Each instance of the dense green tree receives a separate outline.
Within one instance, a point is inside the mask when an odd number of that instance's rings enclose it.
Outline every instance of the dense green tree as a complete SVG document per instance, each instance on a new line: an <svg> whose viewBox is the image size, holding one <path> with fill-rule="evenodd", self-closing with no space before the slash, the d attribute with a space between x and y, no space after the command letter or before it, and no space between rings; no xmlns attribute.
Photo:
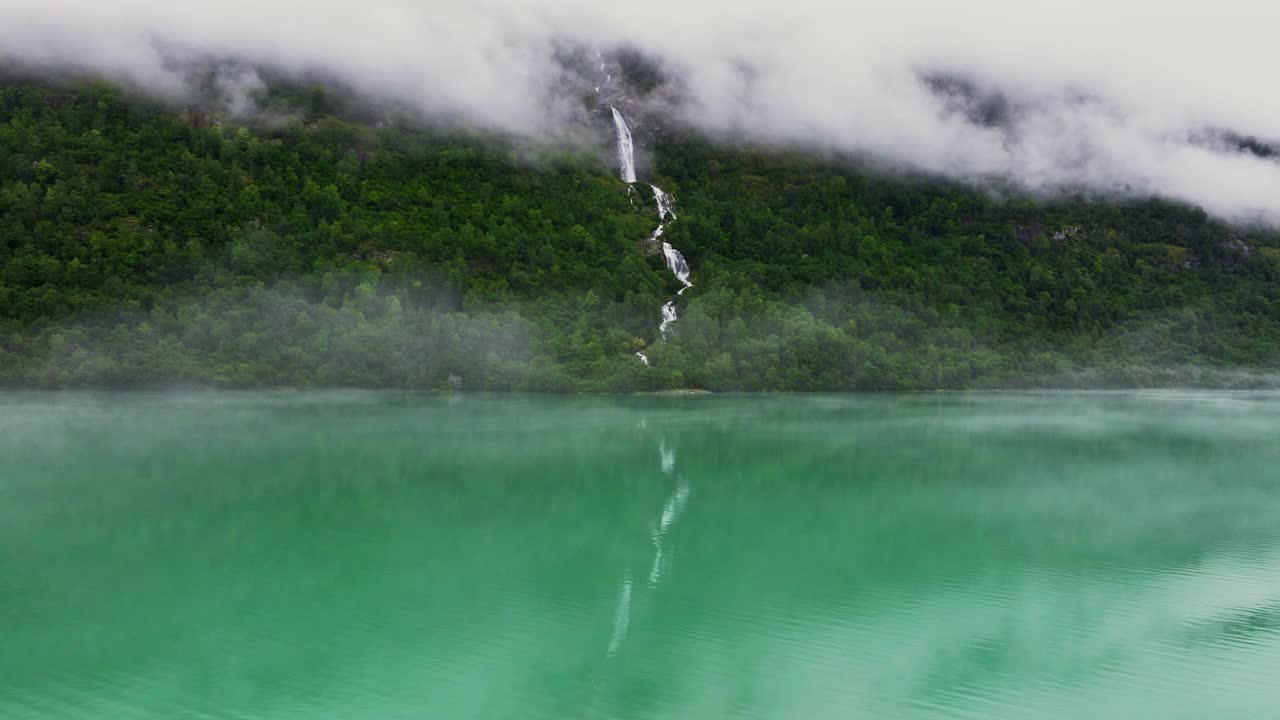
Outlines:
<svg viewBox="0 0 1280 720"><path fill-rule="evenodd" d="M238 122L198 108L174 109L97 81L54 85L15 77L0 86L0 384L53 386L146 386L151 385L449 387L453 376L470 388L602 392L694 387L716 390L887 390L986 387L1266 383L1280 358L1280 242L1274 231L1226 227L1195 208L1153 200L1038 199L917 177L889 176L847 162L767 149L730 148L670 131L653 146L656 181L677 197L680 218L667 232L693 265L695 288L679 297L681 320L667 340L656 338L660 307L680 286L645 242L657 219L646 189L632 200L597 153L528 150L502 138L416 126L327 88L271 84L263 99L269 119ZM646 368L633 354L642 348L654 363Z"/></svg>

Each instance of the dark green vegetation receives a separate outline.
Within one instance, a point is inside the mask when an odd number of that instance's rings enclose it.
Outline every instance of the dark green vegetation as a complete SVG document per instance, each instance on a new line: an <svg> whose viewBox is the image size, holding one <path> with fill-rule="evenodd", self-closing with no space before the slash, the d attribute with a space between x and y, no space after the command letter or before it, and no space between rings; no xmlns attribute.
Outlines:
<svg viewBox="0 0 1280 720"><path fill-rule="evenodd" d="M677 336L654 343L661 305L679 286L643 243L657 221L653 207L637 209L600 156L524 151L506 141L361 119L323 90L272 91L272 113L243 123L134 98L105 83L48 84L12 79L0 87L0 383L12 385L338 385L439 388L457 374L468 388L620 392L685 386L718 390L913 389L1043 385L1115 386L1257 382L1280 361L1280 235L1225 227L1192 208L1154 201L1121 204L1000 198L952 184L878 174L808 156L718 147L696 137L667 136L652 145L658 184L676 196L681 216L667 235L691 262L696 288L683 296ZM645 369L632 354L646 344L655 367Z"/></svg>

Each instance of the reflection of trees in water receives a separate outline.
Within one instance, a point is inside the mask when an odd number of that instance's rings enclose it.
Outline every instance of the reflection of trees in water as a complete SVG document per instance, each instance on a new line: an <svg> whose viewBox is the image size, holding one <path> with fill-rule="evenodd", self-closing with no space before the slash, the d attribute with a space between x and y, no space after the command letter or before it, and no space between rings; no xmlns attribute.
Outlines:
<svg viewBox="0 0 1280 720"><path fill-rule="evenodd" d="M1188 634L1188 640L1192 643L1226 644L1255 643L1260 636L1264 636L1280 634L1280 602L1275 602L1270 604L1227 612L1221 617L1196 623Z"/></svg>

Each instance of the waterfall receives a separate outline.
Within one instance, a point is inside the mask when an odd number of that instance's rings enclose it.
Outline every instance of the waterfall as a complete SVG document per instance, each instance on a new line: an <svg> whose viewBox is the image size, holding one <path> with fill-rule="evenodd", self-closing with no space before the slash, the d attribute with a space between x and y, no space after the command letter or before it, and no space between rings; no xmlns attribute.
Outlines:
<svg viewBox="0 0 1280 720"><path fill-rule="evenodd" d="M650 536L654 554L648 578L649 588L657 588L669 551L664 541L679 519L689 500L690 484L677 475L677 485L668 499ZM658 225L650 237L652 244L660 242L666 265L683 286L678 295L692 286L690 269L682 254L662 238L669 224L677 219L674 209L674 199L660 188L651 184L658 213ZM607 651L609 657L614 657L626 641L631 620L633 587L631 568L626 569L616 598L612 632ZM636 178L633 139L625 118L615 106L609 105L617 134L617 144L621 178L627 184L629 196L634 204ZM662 321L659 328L662 339L668 337L672 326L678 319L676 302L673 298L662 306ZM661 472L665 475L675 474L676 453L660 441L659 451ZM652 363L642 350L634 354L646 367ZM612 74L606 74L604 88L612 85ZM606 66L602 60L600 70L604 74Z"/></svg>
<svg viewBox="0 0 1280 720"><path fill-rule="evenodd" d="M671 326L678 320L678 316L674 300L666 302L662 307L662 321L659 327L661 337L666 338L669 334L671 330Z"/></svg>
<svg viewBox="0 0 1280 720"><path fill-rule="evenodd" d="M693 285L689 280L691 271L683 255L668 242L662 241L661 245L666 265L683 286L677 294L681 294ZM651 237L651 243L660 241L669 223L677 219L673 206L673 198L656 185L652 185L660 222ZM662 321L659 327L660 335L664 339L670 335L673 324L679 319L675 301L671 300L662 306Z"/></svg>
<svg viewBox="0 0 1280 720"><path fill-rule="evenodd" d="M669 243L662 240L669 223L678 219L674 210L674 198L659 187L651 184L658 213L659 223L650 238L650 242L656 244L660 242L666 265L683 286L676 295L681 295L693 285L690 281L691 271L682 253ZM634 193L634 185L637 181L632 134L624 116L614 105L609 105L617 136L617 147L621 178L628 186L629 195ZM679 319L675 300L670 300L661 307L662 319L659 328L661 338L665 339L671 334L673 324ZM641 351L634 354L646 366L651 364L649 358ZM605 80L606 87L612 84L612 74L607 74ZM601 62L601 72L605 72L605 64Z"/></svg>
<svg viewBox="0 0 1280 720"><path fill-rule="evenodd" d="M619 160L621 171L621 179L628 184L637 183L634 160L634 147L631 133L622 114L614 107L610 105L617 134L617 141Z"/></svg>
<svg viewBox="0 0 1280 720"><path fill-rule="evenodd" d="M649 185L655 194L655 201L658 207L659 217L660 222L664 222L669 219L673 221L677 219L673 209L673 199L660 188L655 185Z"/></svg>
<svg viewBox="0 0 1280 720"><path fill-rule="evenodd" d="M668 243L663 242L662 246L667 266L677 278L684 286L680 293L693 286L688 279L691 273L686 261L681 253Z"/></svg>

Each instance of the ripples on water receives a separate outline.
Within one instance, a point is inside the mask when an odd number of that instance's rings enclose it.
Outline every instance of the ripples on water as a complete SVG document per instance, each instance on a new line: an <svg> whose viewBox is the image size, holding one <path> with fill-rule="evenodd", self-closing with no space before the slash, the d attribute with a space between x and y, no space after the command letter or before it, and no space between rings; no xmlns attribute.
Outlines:
<svg viewBox="0 0 1280 720"><path fill-rule="evenodd" d="M1271 395L1153 393L983 396L656 398L591 399L375 395L0 395L0 718L882 718L1266 718L1280 708L1280 443L1280 400Z"/></svg>

